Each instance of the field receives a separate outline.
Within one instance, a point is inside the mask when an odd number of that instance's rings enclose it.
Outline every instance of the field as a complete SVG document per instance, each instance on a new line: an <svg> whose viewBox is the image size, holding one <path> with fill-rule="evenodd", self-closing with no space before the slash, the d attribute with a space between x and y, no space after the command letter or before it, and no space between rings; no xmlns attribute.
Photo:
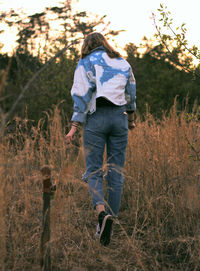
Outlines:
<svg viewBox="0 0 200 271"><path fill-rule="evenodd" d="M96 228L97 217L92 208L87 186L81 179L84 169L84 164L81 132L74 145L66 148L64 141L64 128L62 124L62 115L57 107L53 113L49 114L47 134L42 127L42 121L35 127L29 130L26 121L16 120L17 126L16 132L3 138L0 144L0 181L1 185L0 194L0 270L9 271L40 270L40 240L42 228L42 185L40 168L47 163L52 169L52 178L57 187L54 197L51 201L51 239L49 245L51 253L52 270L59 271L101 271L191 271L200 270L200 156L200 124L192 117L183 112L177 113L174 105L170 114L157 121L148 113L143 121L138 115L136 122L136 128L130 132L126 163L124 171L124 187L118 223L114 224L112 240L108 247L102 247L94 236Z"/></svg>

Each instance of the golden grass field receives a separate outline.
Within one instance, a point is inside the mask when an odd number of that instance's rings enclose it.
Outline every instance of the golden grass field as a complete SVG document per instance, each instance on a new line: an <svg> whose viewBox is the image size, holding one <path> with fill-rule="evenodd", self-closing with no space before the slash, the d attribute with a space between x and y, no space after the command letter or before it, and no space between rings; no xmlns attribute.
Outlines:
<svg viewBox="0 0 200 271"><path fill-rule="evenodd" d="M102 247L94 236L97 218L92 208L87 186L81 179L84 169L83 149L81 132L76 144L66 149L64 141L64 128L62 124L62 115L57 107L48 117L48 133L44 133L41 122L28 133L26 129L27 121L17 120L17 131L1 139L0 152L0 256L0 270L30 271L40 270L39 258L40 254L40 241L42 226L42 186L40 168L47 163L52 168L52 178L58 187L51 202L51 239L49 244L51 251L52 270L59 271L166 271L200 271L200 137L200 124L192 117L189 121L186 112L177 114L174 106L169 114L157 122L148 112L143 122L138 115L136 122L136 128L129 133L129 142L126 163L124 171L124 187L119 217L119 224L112 225L114 231L110 245L106 247Z"/></svg>

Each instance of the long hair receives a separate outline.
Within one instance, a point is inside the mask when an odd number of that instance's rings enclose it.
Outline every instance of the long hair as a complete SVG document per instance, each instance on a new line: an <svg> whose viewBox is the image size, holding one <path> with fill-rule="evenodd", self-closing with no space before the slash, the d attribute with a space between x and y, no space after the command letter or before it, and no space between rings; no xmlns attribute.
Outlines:
<svg viewBox="0 0 200 271"><path fill-rule="evenodd" d="M83 58L90 54L91 52L91 51L100 46L103 46L105 49L109 57L114 58L116 58L121 57L120 53L113 49L113 48L108 42L104 36L101 33L95 32L94 33L88 34L83 43L81 50L81 58Z"/></svg>

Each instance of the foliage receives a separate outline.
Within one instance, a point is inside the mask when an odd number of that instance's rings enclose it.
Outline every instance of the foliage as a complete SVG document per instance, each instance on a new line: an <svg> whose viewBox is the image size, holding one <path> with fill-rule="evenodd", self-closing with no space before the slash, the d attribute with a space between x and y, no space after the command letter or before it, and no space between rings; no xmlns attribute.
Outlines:
<svg viewBox="0 0 200 271"><path fill-rule="evenodd" d="M168 112L172 105L176 96L179 110L187 107L191 112L195 101L197 102L200 97L199 88L199 77L194 78L193 73L178 69L169 60L169 56L162 45L154 46L146 40L146 51L142 56L139 52L139 49L133 44L128 44L125 48L127 54L127 58L133 69L137 84L137 109L140 114L145 114L147 107L154 116L161 117L162 112ZM33 120L38 121L44 114L48 110L61 101L66 113L66 118L70 119L72 111L72 101L70 91L73 81L73 75L79 57L78 52L71 55L64 55L57 61L51 64L33 83L27 91L23 99L19 104L16 110L17 115L21 117L27 117ZM4 88L4 96L7 97L2 103L3 110L7 112L19 94L22 86L31 78L38 69L44 65L41 60L28 54L18 54L12 57L12 62L6 84ZM3 69L8 65L9 57L5 55L0 55Z"/></svg>
<svg viewBox="0 0 200 271"><path fill-rule="evenodd" d="M190 111L192 109L195 101L200 98L199 87L199 78L194 79L193 72L188 72L178 69L169 60L169 55L162 44L155 46L147 42L145 46L146 50L143 55L140 55L139 50L135 45L130 43L126 47L127 55L127 59L132 66L136 78L137 88L137 104L138 110L141 114L146 112L145 104L148 106L152 114L157 117L161 117L163 112L169 113L169 111L174 102L175 97L177 100L179 110L183 110L186 105ZM178 54L175 55L178 59Z"/></svg>
<svg viewBox="0 0 200 271"><path fill-rule="evenodd" d="M175 27L173 21L170 10L168 11L166 6L160 4L160 8L158 10L160 17L158 20L163 24L161 28L158 24L155 13L153 15L154 24L156 28L157 32L155 35L156 38L158 38L168 52L171 61L180 68L185 70L189 72L193 71L194 75L200 77L200 50L196 45L191 46L186 38L187 34L187 30L185 22L180 26ZM199 63L196 65L194 65L194 59Z"/></svg>

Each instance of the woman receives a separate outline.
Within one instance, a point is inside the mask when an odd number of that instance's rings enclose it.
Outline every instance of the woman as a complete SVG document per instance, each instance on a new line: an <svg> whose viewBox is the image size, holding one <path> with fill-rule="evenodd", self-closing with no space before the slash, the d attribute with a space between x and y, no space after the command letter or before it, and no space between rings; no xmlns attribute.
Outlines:
<svg viewBox="0 0 200 271"><path fill-rule="evenodd" d="M86 167L86 171L85 175L87 180L94 207L98 214L98 223L100 243L107 246L110 242L113 218L117 216L119 210L122 191L123 179L122 171L124 166L128 136L128 130L135 127L133 116L136 109L136 86L134 76L130 64L116 51L111 47L103 35L95 32L88 35L84 40L81 51L81 56L74 75L74 82L71 90L71 94L74 102L74 112L71 120L72 124L71 130L66 136L67 143L72 142L79 124L83 124L83 138ZM107 156L107 172L106 177L108 185L108 198L105 202L102 184L103 176L102 168L105 145Z"/></svg>

